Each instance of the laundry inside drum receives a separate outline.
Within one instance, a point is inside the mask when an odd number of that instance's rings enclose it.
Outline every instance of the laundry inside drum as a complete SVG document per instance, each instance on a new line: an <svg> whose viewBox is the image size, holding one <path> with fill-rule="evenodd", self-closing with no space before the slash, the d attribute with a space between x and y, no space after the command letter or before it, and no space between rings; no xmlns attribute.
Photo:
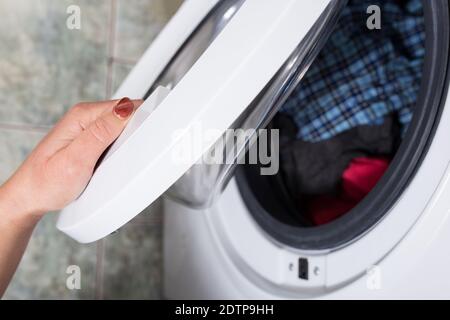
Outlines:
<svg viewBox="0 0 450 320"><path fill-rule="evenodd" d="M422 0L392 0L379 2L356 0L350 0L340 17L335 29L322 50L301 81L269 124L269 129L279 129L280 143L280 170L275 176L261 176L257 166L246 165L238 169L238 182L251 213L257 216L258 222L262 219L257 207L270 215L270 219L292 227L313 228L327 225L344 217L355 208L371 193L388 170L404 140L414 117L419 97L425 58L425 20Z"/></svg>

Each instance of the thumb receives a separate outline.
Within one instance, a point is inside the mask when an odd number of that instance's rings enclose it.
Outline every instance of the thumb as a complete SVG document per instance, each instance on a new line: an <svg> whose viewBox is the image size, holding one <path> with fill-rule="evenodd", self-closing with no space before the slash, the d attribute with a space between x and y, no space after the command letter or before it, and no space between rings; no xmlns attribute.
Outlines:
<svg viewBox="0 0 450 320"><path fill-rule="evenodd" d="M67 148L68 156L72 156L76 159L80 159L84 165L93 168L100 157L103 153L117 138L123 130L135 109L135 104L128 98L122 98L111 108L109 108L97 118L93 121L88 126Z"/></svg>

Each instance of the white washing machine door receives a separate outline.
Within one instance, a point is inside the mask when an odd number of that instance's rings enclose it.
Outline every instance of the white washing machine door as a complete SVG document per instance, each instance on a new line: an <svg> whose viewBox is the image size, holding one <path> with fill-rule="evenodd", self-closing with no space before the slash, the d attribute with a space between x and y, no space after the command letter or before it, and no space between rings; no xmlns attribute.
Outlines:
<svg viewBox="0 0 450 320"><path fill-rule="evenodd" d="M278 99L281 88L295 75L299 80L314 57L324 35L323 31L329 29L345 1L333 0L300 1L294 0L279 1L273 0L246 0L237 12L225 11L224 15L235 15L181 78L171 83L162 83L165 87L155 87L155 78L148 82L153 91L136 113L130 123L102 161L82 195L61 213L57 225L59 229L80 242L86 243L100 239L124 225L159 197L192 167L241 116L268 85L273 86L272 94L265 98ZM177 48L171 43L171 36L187 33L185 28L195 17L196 10L205 16L216 1L205 0L201 1L187 1L181 10L149 50L137 67L151 63L155 68L151 74L156 75L157 65L170 63L167 54ZM127 87L122 87L118 94L139 97L146 95L135 88L144 87L136 84L140 81L149 81L140 76L141 72L134 70L127 81ZM265 104L258 103L260 114L268 115L270 111L263 108ZM278 104L270 103L271 108Z"/></svg>

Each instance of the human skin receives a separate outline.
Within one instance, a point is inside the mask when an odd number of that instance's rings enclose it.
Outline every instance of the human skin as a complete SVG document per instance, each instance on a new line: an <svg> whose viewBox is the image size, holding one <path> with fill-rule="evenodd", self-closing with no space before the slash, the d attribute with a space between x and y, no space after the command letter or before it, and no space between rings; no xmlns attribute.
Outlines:
<svg viewBox="0 0 450 320"><path fill-rule="evenodd" d="M8 181L0 187L0 297L3 295L22 257L35 226L47 212L59 210L63 208L79 196L86 186L101 155L108 147L121 133L136 108L140 106L143 101L124 98L120 100L87 103L80 103L72 107L30 154L24 162Z"/></svg>

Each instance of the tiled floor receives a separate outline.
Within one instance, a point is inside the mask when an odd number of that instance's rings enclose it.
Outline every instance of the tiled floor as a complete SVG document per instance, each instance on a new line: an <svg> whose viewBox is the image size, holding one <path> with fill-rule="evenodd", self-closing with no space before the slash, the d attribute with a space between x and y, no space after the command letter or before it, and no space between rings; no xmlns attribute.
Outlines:
<svg viewBox="0 0 450 320"><path fill-rule="evenodd" d="M0 0L0 11L2 15L0 22L0 112L0 183L4 182L47 131L69 107L79 101L106 99L111 95L179 5L183 0L65 0L61 1L45 0ZM161 277L161 216L157 205L150 208L118 232L97 243L81 246L55 229L56 214L51 214L42 220L35 231L23 260L4 298L19 299L124 298L152 299L160 297ZM81 269L81 290L69 290L66 286L66 270L69 265L78 265ZM66 27L67 7L74 4L81 8L81 30L70 30Z"/></svg>

